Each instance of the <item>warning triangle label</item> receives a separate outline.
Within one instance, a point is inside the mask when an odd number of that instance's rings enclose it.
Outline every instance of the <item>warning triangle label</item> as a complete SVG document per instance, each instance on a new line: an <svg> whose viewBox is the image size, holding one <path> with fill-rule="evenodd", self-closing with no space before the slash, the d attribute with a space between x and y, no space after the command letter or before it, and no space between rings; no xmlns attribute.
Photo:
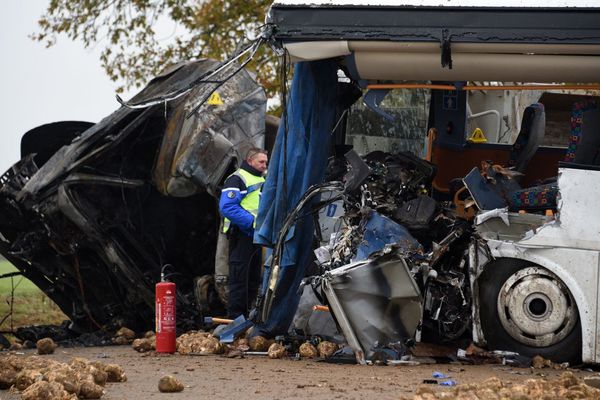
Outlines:
<svg viewBox="0 0 600 400"><path fill-rule="evenodd" d="M223 105L224 103L221 98L221 97L218 92L213 92L209 98L207 102L207 104L212 105Z"/></svg>
<svg viewBox="0 0 600 400"><path fill-rule="evenodd" d="M468 139L470 142L477 143L483 143L487 142L487 140L483 132L480 128L476 128Z"/></svg>

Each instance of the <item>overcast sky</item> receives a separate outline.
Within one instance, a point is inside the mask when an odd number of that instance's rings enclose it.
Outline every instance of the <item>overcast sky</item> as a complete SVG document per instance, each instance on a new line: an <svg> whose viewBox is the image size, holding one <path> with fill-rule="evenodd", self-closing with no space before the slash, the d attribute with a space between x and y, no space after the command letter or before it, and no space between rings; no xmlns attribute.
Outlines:
<svg viewBox="0 0 600 400"><path fill-rule="evenodd" d="M115 99L115 92L117 84L109 80L100 66L99 51L86 49L79 43L75 43L64 37L60 38L56 46L46 49L43 44L31 40L28 36L37 30L37 21L44 11L49 0L3 0L0 10L0 120L2 124L0 130L0 175L20 158L20 139L23 133L34 127L47 123L63 120L78 120L96 122L119 107Z"/></svg>

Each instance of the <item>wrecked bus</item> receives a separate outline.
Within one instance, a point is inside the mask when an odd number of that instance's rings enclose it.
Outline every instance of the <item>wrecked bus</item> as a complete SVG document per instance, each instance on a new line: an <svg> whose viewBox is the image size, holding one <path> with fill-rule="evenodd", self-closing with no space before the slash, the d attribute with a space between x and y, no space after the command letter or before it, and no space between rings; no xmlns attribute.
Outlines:
<svg viewBox="0 0 600 400"><path fill-rule="evenodd" d="M289 295L300 283L301 268L312 271L313 279L301 281L315 288L361 363L416 339L446 342L469 336L475 344L530 356L539 355L559 361L599 363L598 267L600 218L591 189L599 184L600 116L598 105L600 58L600 8L592 2L532 1L525 6L499 1L305 1L281 0L273 3L267 19L273 30L272 44L296 65L287 103L287 123L281 127L263 197L255 240L274 247L265 294L261 300L260 324L275 329L287 326L285 310L297 305ZM328 161L314 141L322 140L335 156ZM316 254L309 260L305 254L309 248ZM353 103L360 97L367 108ZM307 215L320 215L314 224Z"/></svg>

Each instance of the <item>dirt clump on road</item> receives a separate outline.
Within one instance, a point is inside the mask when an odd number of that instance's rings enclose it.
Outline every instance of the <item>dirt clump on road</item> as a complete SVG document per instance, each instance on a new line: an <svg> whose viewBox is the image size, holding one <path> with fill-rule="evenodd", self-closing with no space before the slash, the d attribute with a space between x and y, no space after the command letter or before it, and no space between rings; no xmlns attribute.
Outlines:
<svg viewBox="0 0 600 400"><path fill-rule="evenodd" d="M323 341L318 344L317 349L318 349L319 357L324 358L328 358L332 356L338 349L338 345L334 343L327 341Z"/></svg>
<svg viewBox="0 0 600 400"><path fill-rule="evenodd" d="M115 335L112 340L113 343L118 345L122 345L131 344L135 338L136 335L134 331L126 327L121 327L115 334Z"/></svg>
<svg viewBox="0 0 600 400"><path fill-rule="evenodd" d="M127 381L127 377L123 369L120 365L116 364L107 364L104 369L107 374L107 382L123 382Z"/></svg>
<svg viewBox="0 0 600 400"><path fill-rule="evenodd" d="M133 349L141 353L151 351L156 349L156 340L151 338L138 338L140 339L135 339L132 343L132 345Z"/></svg>
<svg viewBox="0 0 600 400"><path fill-rule="evenodd" d="M71 394L64 390L63 386L56 382L38 381L27 388L22 394L22 400L60 400L77 399L77 395Z"/></svg>
<svg viewBox="0 0 600 400"><path fill-rule="evenodd" d="M413 397L400 397L404 400L435 400L442 399L447 400L470 399L492 399L507 400L511 399L528 400L542 399L549 400L572 399L600 399L600 389L587 385L570 371L566 371L556 379L549 380L543 379L528 379L522 382L513 384L505 384L496 377L490 378L479 384L467 384L459 385L450 391L435 391L429 386L420 386Z"/></svg>
<svg viewBox="0 0 600 400"><path fill-rule="evenodd" d="M54 352L57 347L56 343L50 338L44 338L39 340L38 340L36 344L37 352L40 356L41 355L53 354Z"/></svg>
<svg viewBox="0 0 600 400"><path fill-rule="evenodd" d="M286 354L286 350L284 346L278 343L273 343L268 349L268 357L272 359L276 359L283 358Z"/></svg>
<svg viewBox="0 0 600 400"><path fill-rule="evenodd" d="M125 382L127 378L122 367L116 364L107 365L98 361L90 361L84 358L76 357L69 362L60 362L46 357L17 355L13 353L0 357L0 389L9 389L13 392L21 392L22 399L100 399L103 395L106 382Z"/></svg>
<svg viewBox="0 0 600 400"><path fill-rule="evenodd" d="M313 358L317 357L318 353L316 348L311 343L307 342L304 343L299 346L299 353L302 358Z"/></svg>
<svg viewBox="0 0 600 400"><path fill-rule="evenodd" d="M169 375L163 377L159 380L158 387L159 391L167 393L180 392L184 390L184 387L182 383L174 377Z"/></svg>
<svg viewBox="0 0 600 400"><path fill-rule="evenodd" d="M269 347L272 342L271 342L264 337L262 336L254 336L249 339L248 344L251 351L259 352L263 352L268 350Z"/></svg>

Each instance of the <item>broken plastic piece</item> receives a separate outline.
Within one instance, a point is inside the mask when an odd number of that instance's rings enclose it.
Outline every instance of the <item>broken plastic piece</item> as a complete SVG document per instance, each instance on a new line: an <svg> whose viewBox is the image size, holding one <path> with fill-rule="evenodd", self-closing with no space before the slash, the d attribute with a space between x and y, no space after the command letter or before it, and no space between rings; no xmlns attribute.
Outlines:
<svg viewBox="0 0 600 400"><path fill-rule="evenodd" d="M320 265L325 264L331 261L331 256L329 246L322 246L314 250L314 253Z"/></svg>
<svg viewBox="0 0 600 400"><path fill-rule="evenodd" d="M353 191L359 188L366 178L371 174L371 170L365 162L360 157L354 150L349 150L344 156L349 164L350 168L348 172L344 178L345 184L344 191L349 192Z"/></svg>
<svg viewBox="0 0 600 400"><path fill-rule="evenodd" d="M363 103L376 113L386 119L390 121L395 121L395 117L387 113L380 108L380 104L388 93L390 92L390 89L372 89L367 92L364 96Z"/></svg>
<svg viewBox="0 0 600 400"><path fill-rule="evenodd" d="M453 380L447 380L439 383L440 386L456 386L457 384L457 382Z"/></svg>
<svg viewBox="0 0 600 400"><path fill-rule="evenodd" d="M230 324L226 326L226 328L221 330L218 335L220 343L231 343L239 336L243 333L249 328L253 325L252 321L246 320L244 316L240 315ZM217 336L216 332L216 328L214 333L213 331L213 335Z"/></svg>
<svg viewBox="0 0 600 400"><path fill-rule="evenodd" d="M443 373L439 371L435 371L432 373L432 377L438 379L445 379L449 377Z"/></svg>
<svg viewBox="0 0 600 400"><path fill-rule="evenodd" d="M487 143L487 140L483 132L480 128L476 128L472 133L470 137L466 140L473 143Z"/></svg>
<svg viewBox="0 0 600 400"><path fill-rule="evenodd" d="M420 365L420 362L412 360L389 360L385 363L388 365L393 365L391 366L398 365L402 365L413 366Z"/></svg>
<svg viewBox="0 0 600 400"><path fill-rule="evenodd" d="M480 213L476 216L475 221L475 225L479 225L488 220L492 218L497 218L495 217L501 218L505 225L510 226L508 214L508 206L503 208L499 208Z"/></svg>

